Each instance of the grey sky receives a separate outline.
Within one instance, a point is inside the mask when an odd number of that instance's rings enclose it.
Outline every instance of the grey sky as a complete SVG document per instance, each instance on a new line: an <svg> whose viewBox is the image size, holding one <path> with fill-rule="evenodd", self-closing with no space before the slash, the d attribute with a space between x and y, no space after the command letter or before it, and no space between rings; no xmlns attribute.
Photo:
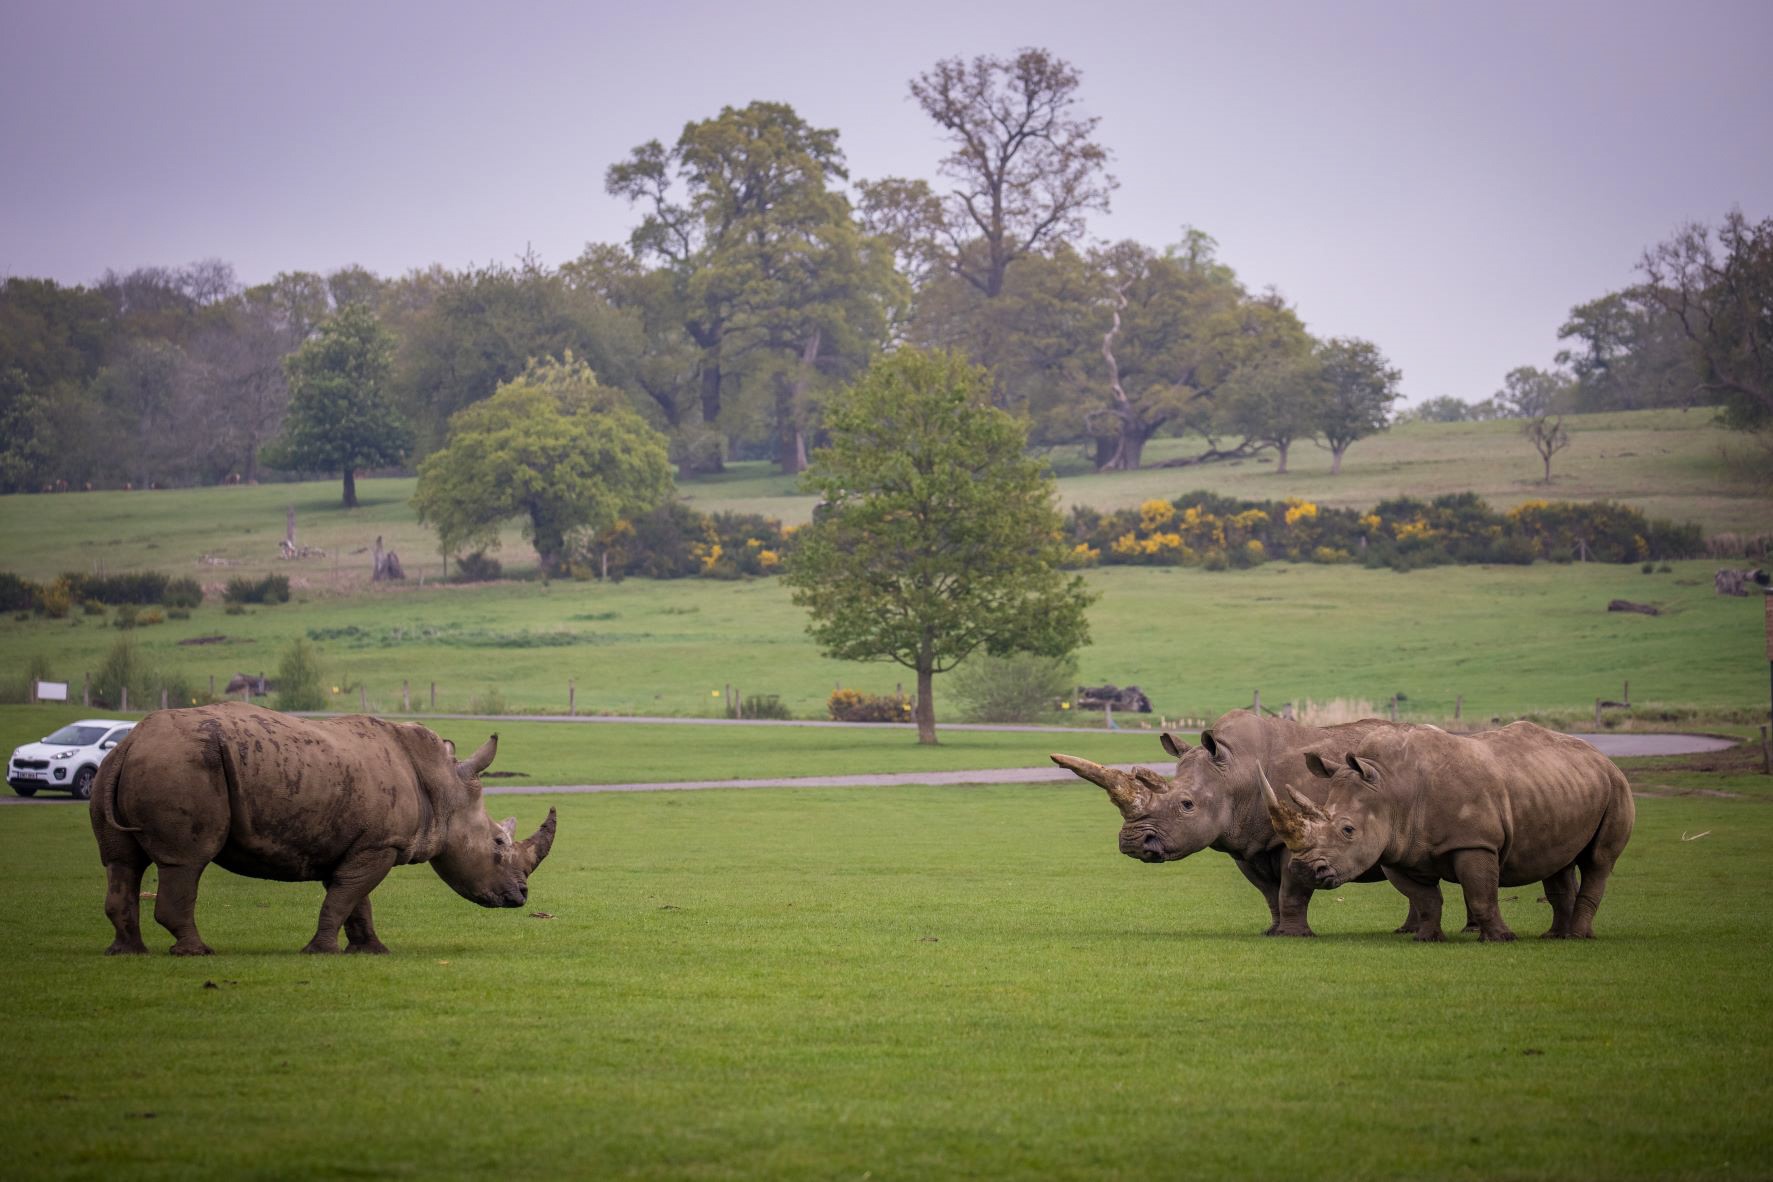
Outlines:
<svg viewBox="0 0 1773 1182"><path fill-rule="evenodd" d="M386 276L425 266L511 261L530 247L550 265L574 258L588 241L624 241L636 214L603 192L603 170L647 138L673 139L683 124L756 99L785 100L812 124L838 128L853 176L934 176L943 143L907 95L906 81L939 58L1044 46L1076 64L1122 185L1095 235L1165 245L1191 224L1219 239L1222 257L1254 288L1277 286L1317 334L1370 337L1404 370L1407 397L1486 397L1514 365L1550 363L1567 309L1630 282L1638 253L1688 220L1715 221L1735 204L1753 219L1773 215L1773 0L1600 3L928 3L454 3L447 0L167 3L0 0L0 273L88 283L108 269L225 258L249 284L283 271L360 264Z"/></svg>

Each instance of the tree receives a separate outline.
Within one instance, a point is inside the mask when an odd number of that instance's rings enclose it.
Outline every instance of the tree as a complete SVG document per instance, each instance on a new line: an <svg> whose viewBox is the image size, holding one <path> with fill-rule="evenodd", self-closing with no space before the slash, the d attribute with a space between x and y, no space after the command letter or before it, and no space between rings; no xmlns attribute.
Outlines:
<svg viewBox="0 0 1773 1182"><path fill-rule="evenodd" d="M1638 288L1609 294L1573 308L1557 335L1575 346L1558 351L1557 364L1569 368L1574 382L1573 409L1586 412L1692 405L1700 379L1679 321Z"/></svg>
<svg viewBox="0 0 1773 1182"><path fill-rule="evenodd" d="M284 362L291 395L282 437L268 449L267 461L275 466L300 470L343 472L343 507L356 508L355 472L358 468L399 464L412 443L409 431L392 408L386 389L394 343L366 304L358 302L348 304Z"/></svg>
<svg viewBox="0 0 1773 1182"><path fill-rule="evenodd" d="M1530 419L1523 425L1522 433L1532 444L1543 460L1544 468L1543 483L1551 483L1551 459L1555 453L1569 446L1571 440L1569 434L1562 424L1562 416L1552 416L1541 414Z"/></svg>
<svg viewBox="0 0 1773 1182"><path fill-rule="evenodd" d="M1505 377L1504 388L1493 395L1493 401L1504 417L1531 419L1542 418L1559 410L1570 388L1570 382L1566 375L1555 371L1542 371L1530 365L1512 369Z"/></svg>
<svg viewBox="0 0 1773 1182"><path fill-rule="evenodd" d="M1773 217L1751 225L1738 208L1727 215L1715 233L1704 224L1689 224L1672 239L1646 252L1639 266L1648 281L1644 293L1678 322L1698 362L1701 389L1720 400L1725 424L1735 429L1760 431L1773 427Z"/></svg>
<svg viewBox="0 0 1773 1182"><path fill-rule="evenodd" d="M793 288L792 273L814 267L835 227L852 225L848 202L831 184L847 178L835 130L810 127L785 103L754 102L742 109L724 108L716 118L688 124L670 150L655 139L635 148L628 159L608 168L606 190L649 209L630 241L636 257L660 262L673 278L670 292L682 327L699 351L700 422L711 431L720 421L728 373L770 334L766 316ZM687 467L718 471L723 462L717 452L688 457Z"/></svg>
<svg viewBox="0 0 1773 1182"><path fill-rule="evenodd" d="M944 199L939 230L948 267L990 298L1001 293L1009 264L1052 243L1080 237L1088 211L1106 212L1116 180L1105 172L1109 153L1093 139L1098 119L1079 115L1076 106L1080 75L1070 64L1040 48L1027 48L1011 59L977 56L970 63L958 58L944 59L909 84L912 96L954 145L939 170L957 186Z"/></svg>
<svg viewBox="0 0 1773 1182"><path fill-rule="evenodd" d="M811 612L810 633L828 655L845 660L891 660L916 673L918 742L936 742L933 679L977 651L1061 656L1088 642L1085 610L1092 599L1079 578L1062 572L1062 522L1054 506L1055 484L1037 462L1024 454L1025 430L1014 417L989 405L990 377L957 355L903 348L876 361L857 383L827 404L825 421L832 445L815 453L804 482L823 498L812 523L798 532L786 575L795 602Z"/></svg>
<svg viewBox="0 0 1773 1182"><path fill-rule="evenodd" d="M519 378L501 385L491 397L457 412L451 419L448 443L421 463L414 502L421 522L435 526L445 554L498 547L501 525L515 517L523 518L523 536L535 546L544 575L561 571L570 542L578 535L606 529L622 518L648 511L672 496L673 485L665 438L629 407L619 393L599 385L587 364L571 357L533 362Z"/></svg>
<svg viewBox="0 0 1773 1182"><path fill-rule="evenodd" d="M1343 455L1352 442L1387 429L1391 408L1399 396L1400 371L1392 367L1374 343L1356 338L1333 338L1318 348L1320 394L1316 426L1332 456L1331 475L1339 474Z"/></svg>

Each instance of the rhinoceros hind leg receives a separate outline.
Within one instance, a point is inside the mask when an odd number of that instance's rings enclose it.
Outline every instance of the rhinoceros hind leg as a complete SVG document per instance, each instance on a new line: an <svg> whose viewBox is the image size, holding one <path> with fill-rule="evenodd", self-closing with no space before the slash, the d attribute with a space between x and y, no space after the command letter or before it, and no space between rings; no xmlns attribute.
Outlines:
<svg viewBox="0 0 1773 1182"><path fill-rule="evenodd" d="M1395 930L1400 933L1409 932L1419 942L1439 942L1446 939L1440 925L1443 902L1439 882L1423 882L1410 878L1387 867L1384 871L1386 879L1409 900L1409 908L1403 926Z"/></svg>
<svg viewBox="0 0 1773 1182"><path fill-rule="evenodd" d="M1550 927L1541 938L1556 939L1570 938L1573 934L1574 908L1577 892L1577 875L1575 866L1571 865L1560 870L1542 881L1546 900L1553 909L1553 919Z"/></svg>
<svg viewBox="0 0 1773 1182"><path fill-rule="evenodd" d="M1482 942L1510 942L1517 937L1501 918L1498 899L1500 868L1496 853L1492 850L1471 849L1459 851L1453 855L1454 870L1464 894L1468 919L1476 923Z"/></svg>
<svg viewBox="0 0 1773 1182"><path fill-rule="evenodd" d="M352 856L335 868L327 881L327 888L320 912L315 935L302 951L310 953L339 953L338 936L341 926L362 907L366 929L373 940L373 929L368 923L367 897L393 867L395 856L392 850L371 850Z"/></svg>
<svg viewBox="0 0 1773 1182"><path fill-rule="evenodd" d="M389 950L379 939L374 931L370 898L366 895L343 924L347 940L346 952L356 954L386 954Z"/></svg>
<svg viewBox="0 0 1773 1182"><path fill-rule="evenodd" d="M175 937L175 942L170 951L173 956L211 955L213 951L200 937L194 918L198 883L208 863L191 866L170 867L162 864L159 869L155 915L156 921Z"/></svg>
<svg viewBox="0 0 1773 1182"><path fill-rule="evenodd" d="M107 863L107 891L104 910L115 930L115 938L106 951L106 955L145 954L149 951L142 938L140 926L140 884L148 860L138 847L127 860Z"/></svg>

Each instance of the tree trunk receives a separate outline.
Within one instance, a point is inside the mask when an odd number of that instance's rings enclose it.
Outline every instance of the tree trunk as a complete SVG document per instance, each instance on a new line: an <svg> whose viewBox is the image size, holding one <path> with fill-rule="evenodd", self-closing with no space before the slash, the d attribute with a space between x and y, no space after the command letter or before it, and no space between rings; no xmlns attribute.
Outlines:
<svg viewBox="0 0 1773 1182"><path fill-rule="evenodd" d="M1276 441L1276 446L1278 459L1275 471L1276 475L1286 474L1288 470L1288 460L1291 440Z"/></svg>
<svg viewBox="0 0 1773 1182"><path fill-rule="evenodd" d="M1551 457L1549 453L1543 455L1544 474L1543 483L1548 485L1551 481Z"/></svg>
<svg viewBox="0 0 1773 1182"><path fill-rule="evenodd" d="M920 745L937 745L933 704L933 656L927 651L927 644L925 651L919 654L917 672L917 698L914 711Z"/></svg>
<svg viewBox="0 0 1773 1182"><path fill-rule="evenodd" d="M1345 443L1340 445L1332 444L1332 465L1330 471L1331 476L1339 474L1343 455L1348 445Z"/></svg>
<svg viewBox="0 0 1773 1182"><path fill-rule="evenodd" d="M354 468L348 467L343 471L343 507L349 509L354 508L358 506L355 484L355 473Z"/></svg>
<svg viewBox="0 0 1773 1182"><path fill-rule="evenodd" d="M802 419L805 392L816 363L822 340L822 329L814 328L805 343L799 361L799 367L790 381L785 375L777 375L777 400L778 432L777 460L783 474L796 475L807 468L805 437Z"/></svg>

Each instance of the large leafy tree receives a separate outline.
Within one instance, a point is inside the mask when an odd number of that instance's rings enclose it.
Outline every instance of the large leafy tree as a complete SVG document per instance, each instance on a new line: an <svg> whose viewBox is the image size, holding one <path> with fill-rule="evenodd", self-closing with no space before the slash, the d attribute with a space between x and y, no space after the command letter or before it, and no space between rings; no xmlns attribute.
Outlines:
<svg viewBox="0 0 1773 1182"><path fill-rule="evenodd" d="M1332 456L1331 475L1339 474L1343 455L1354 442L1388 428L1392 406L1400 395L1401 371L1391 365L1375 343L1357 338L1332 338L1317 349L1318 387L1314 418L1315 430Z"/></svg>
<svg viewBox="0 0 1773 1182"><path fill-rule="evenodd" d="M451 419L448 443L421 463L415 501L420 520L435 527L445 554L498 546L501 527L520 517L524 536L536 548L544 573L558 573L574 536L607 528L619 519L651 510L672 495L673 485L665 438L629 407L619 392L600 386L588 366L570 356L533 363L521 376L500 386L491 397L458 411Z"/></svg>
<svg viewBox="0 0 1773 1182"><path fill-rule="evenodd" d="M367 304L354 302L345 306L284 362L291 395L282 437L267 448L266 460L274 466L309 471L342 472L344 508L357 507L355 473L358 468L400 464L411 445L410 433L393 408L387 390L394 342Z"/></svg>
<svg viewBox="0 0 1773 1182"><path fill-rule="evenodd" d="M702 439L680 427L680 455L687 447L686 467L712 470L721 466L720 454L705 447L706 432L718 428L732 374L760 347L810 354L816 366L837 292L859 281L861 256L848 200L832 186L847 177L835 130L811 127L784 103L755 102L743 108L724 108L716 118L688 124L670 150L657 140L643 144L606 172L606 188L647 210L630 243L637 258L659 264L671 277L669 296L681 326L698 351L698 392Z"/></svg>
<svg viewBox="0 0 1773 1182"><path fill-rule="evenodd" d="M917 689L916 720L920 744L936 742L933 679L977 651L1061 656L1088 642L1085 610L1092 599L1079 578L1062 571L1062 524L1054 505L1055 485L1037 461L1024 454L1025 429L1013 416L990 405L990 376L955 355L904 348L878 359L854 386L832 398L824 413L832 445L815 453L805 481L823 499L812 524L800 530L786 576L796 602L811 612L810 632L826 653L843 660L891 660L915 672Z"/></svg>
<svg viewBox="0 0 1773 1182"><path fill-rule="evenodd" d="M1739 210L1733 210L1714 231L1701 223L1688 225L1673 238L1648 251L1639 266L1647 281L1643 293L1679 324L1698 364L1701 389L1722 404L1724 422L1733 428L1758 431L1773 428L1773 217L1752 224Z"/></svg>

